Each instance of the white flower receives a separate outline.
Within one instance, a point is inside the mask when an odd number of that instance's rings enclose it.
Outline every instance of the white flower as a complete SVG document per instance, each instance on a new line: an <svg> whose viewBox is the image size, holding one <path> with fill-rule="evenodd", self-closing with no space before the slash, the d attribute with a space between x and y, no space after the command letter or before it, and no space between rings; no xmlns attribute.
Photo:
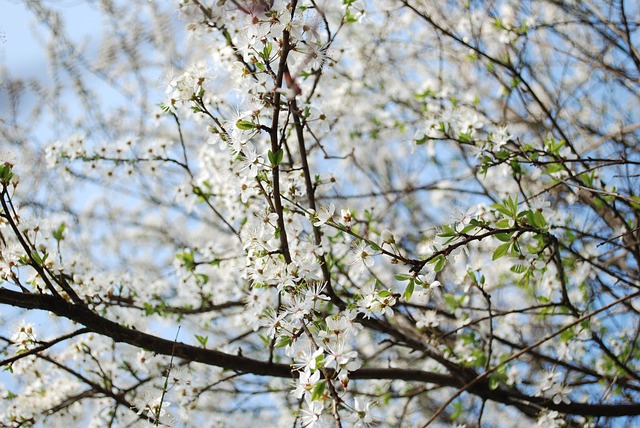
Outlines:
<svg viewBox="0 0 640 428"><path fill-rule="evenodd" d="M326 283L314 283L316 284L309 285L307 289L305 290L304 295L304 300L314 303L320 300L329 301L330 299L328 296L321 294L324 290Z"/></svg>
<svg viewBox="0 0 640 428"><path fill-rule="evenodd" d="M357 351L347 351L345 342L341 340L334 345L330 345L327 357L325 359L325 367L329 368L333 368L339 371L343 369L349 371L357 370L360 366L359 362L355 361L358 355Z"/></svg>
<svg viewBox="0 0 640 428"><path fill-rule="evenodd" d="M307 394L309 394L320 380L320 376L321 372L317 370L312 373L311 369L309 367L305 367L305 369L301 372L297 381L295 384L296 388L291 392L297 399L303 398L303 394L307 398Z"/></svg>
<svg viewBox="0 0 640 428"><path fill-rule="evenodd" d="M354 407L357 419L353 427L367 427L374 422L373 416L371 412L371 407L376 403L369 401L363 404L360 398L356 397L355 400Z"/></svg>
<svg viewBox="0 0 640 428"><path fill-rule="evenodd" d="M463 229L467 225L468 225L471 220L474 216L473 214L476 212L477 208L478 207L472 206L464 213L459 209L454 210L453 216L454 220L455 230L458 232Z"/></svg>
<svg viewBox="0 0 640 428"><path fill-rule="evenodd" d="M240 197L242 203L247 204L248 200L257 194L255 179L248 176L243 176L241 179L238 193L237 193Z"/></svg>
<svg viewBox="0 0 640 428"><path fill-rule="evenodd" d="M284 327L288 324L285 320L287 314L285 312L277 313L273 310L270 310L267 316L260 319L259 326L268 327L267 331L266 336L271 338L275 337L279 330Z"/></svg>
<svg viewBox="0 0 640 428"><path fill-rule="evenodd" d="M190 100L202 90L202 85L210 70L202 64L193 64L189 69L179 76L171 80L171 81L166 90L167 93L169 93L172 100L177 101L185 102Z"/></svg>
<svg viewBox="0 0 640 428"><path fill-rule="evenodd" d="M353 265L359 264L362 271L367 267L371 267L375 264L372 255L374 254L374 250L367 244L363 242L360 242L353 246L352 252L349 263Z"/></svg>
<svg viewBox="0 0 640 428"><path fill-rule="evenodd" d="M537 421L536 426L547 428L557 428L565 426L565 422L561 419L557 411L548 411L542 413L539 417Z"/></svg>
<svg viewBox="0 0 640 428"><path fill-rule="evenodd" d="M308 399L306 400L307 408L302 410L302 426L307 427L313 427L316 423L321 422L321 419L324 408L324 406L321 402L317 401L311 401Z"/></svg>
<svg viewBox="0 0 640 428"><path fill-rule="evenodd" d="M560 402L571 403L568 395L572 392L572 388L564 384L560 381L561 373L553 370L547 372L545 376L538 382L537 387L536 396L550 396L555 404L559 404Z"/></svg>
<svg viewBox="0 0 640 428"><path fill-rule="evenodd" d="M149 369L148 358L147 352L141 349L136 355L136 366L141 373L145 373L145 374L149 373Z"/></svg>
<svg viewBox="0 0 640 428"><path fill-rule="evenodd" d="M492 136L492 141L494 145L494 149L498 151L500 150L500 148L513 138L512 135L509 134L506 126L502 126L495 131Z"/></svg>
<svg viewBox="0 0 640 428"><path fill-rule="evenodd" d="M389 316L393 314L392 306L395 306L397 300L394 294L389 290L376 291L374 286L370 285L364 287L362 291L363 298L358 303L361 312L364 313L365 317L369 317L373 314L377 314L385 316Z"/></svg>
<svg viewBox="0 0 640 428"><path fill-rule="evenodd" d="M439 323L437 316L437 312L434 310L427 310L417 317L417 321L416 325L418 328L433 327L438 327Z"/></svg>
<svg viewBox="0 0 640 428"><path fill-rule="evenodd" d="M322 360L321 356L324 354L324 348L321 347L310 353L310 349L302 350L297 353L296 358L297 361L301 361L301 363L295 363L294 366L299 369L302 368L308 368L312 370L316 370Z"/></svg>
<svg viewBox="0 0 640 428"><path fill-rule="evenodd" d="M250 144L246 144L242 150L242 158L238 164L238 171L242 172L244 171L248 178L253 179L256 177L261 167L264 163L262 156L260 156L254 146Z"/></svg>
<svg viewBox="0 0 640 428"><path fill-rule="evenodd" d="M285 312L290 315L293 320L301 320L313 310L313 302L303 298L294 297L290 303L285 307Z"/></svg>
<svg viewBox="0 0 640 428"><path fill-rule="evenodd" d="M364 327L358 323L354 322L354 321L357 316L358 312L352 309L348 309L336 315L329 316L325 319L326 323L326 330L321 330L318 334L321 339L329 341L332 340L337 340L340 336L345 337L353 336Z"/></svg>
<svg viewBox="0 0 640 428"><path fill-rule="evenodd" d="M394 244L395 243L395 239L392 233L387 229L386 229L381 232L381 238L384 243Z"/></svg>
<svg viewBox="0 0 640 428"><path fill-rule="evenodd" d="M23 320L19 326L16 332L12 335L11 340L15 346L22 350L26 351L30 349L36 345L36 334L32 324L27 323Z"/></svg>
<svg viewBox="0 0 640 428"><path fill-rule="evenodd" d="M312 224L317 227L322 225L332 220L335 212L335 205L331 202L328 207L324 206L320 208L320 212L316 214L317 220Z"/></svg>
<svg viewBox="0 0 640 428"><path fill-rule="evenodd" d="M532 210L539 210L543 211L551 206L550 202L543 196L539 196L530 200L529 202Z"/></svg>
<svg viewBox="0 0 640 428"><path fill-rule="evenodd" d="M348 209L341 209L341 222L347 229L351 229L353 219L351 211Z"/></svg>
<svg viewBox="0 0 640 428"><path fill-rule="evenodd" d="M156 393L144 392L140 400L137 400L138 411L137 415L145 415L153 420L157 418L161 419L164 417L171 417L166 409L171 405L171 403L163 400L161 392Z"/></svg>
<svg viewBox="0 0 640 428"><path fill-rule="evenodd" d="M512 367L511 365L507 371L507 379L506 383L509 385L514 385L518 380L519 372L519 368L518 370L517 366L513 365Z"/></svg>

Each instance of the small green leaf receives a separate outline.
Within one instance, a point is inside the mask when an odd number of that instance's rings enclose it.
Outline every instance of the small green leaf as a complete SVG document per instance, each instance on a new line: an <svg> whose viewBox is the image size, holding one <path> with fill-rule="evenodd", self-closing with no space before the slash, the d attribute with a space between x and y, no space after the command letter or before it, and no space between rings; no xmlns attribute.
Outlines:
<svg viewBox="0 0 640 428"><path fill-rule="evenodd" d="M275 347L278 348L284 347L290 345L292 342L292 340L290 336L285 336L287 335L283 336L278 337L278 338L276 342Z"/></svg>
<svg viewBox="0 0 640 428"><path fill-rule="evenodd" d="M469 143L471 140L471 135L468 133L460 133L458 138L459 142L464 143Z"/></svg>
<svg viewBox="0 0 640 428"><path fill-rule="evenodd" d="M409 301L414 291L414 281L412 280L410 280L407 285L402 295L405 301Z"/></svg>
<svg viewBox="0 0 640 428"><path fill-rule="evenodd" d="M443 256L439 256L437 262L435 263L434 270L436 273L441 271L444 267L446 263L446 258Z"/></svg>
<svg viewBox="0 0 640 428"><path fill-rule="evenodd" d="M52 234L53 238L57 241L61 241L64 237L64 232L66 228L66 226L63 222L57 229L52 232Z"/></svg>
<svg viewBox="0 0 640 428"><path fill-rule="evenodd" d="M450 237L457 236L457 234L454 229L450 226L446 225L443 225L442 228L442 232L437 235L440 237Z"/></svg>
<svg viewBox="0 0 640 428"><path fill-rule="evenodd" d="M205 274L201 273L196 273L195 275L196 283L201 286L207 284L209 281L209 276Z"/></svg>
<svg viewBox="0 0 640 428"><path fill-rule="evenodd" d="M551 163L547 165L545 172L548 174L552 174L560 171L563 170L563 165L559 163Z"/></svg>
<svg viewBox="0 0 640 428"><path fill-rule="evenodd" d="M255 129L256 125L253 122L244 120L238 120L240 121L236 122L236 127L242 130L248 130Z"/></svg>
<svg viewBox="0 0 640 428"><path fill-rule="evenodd" d="M504 206L499 204L495 204L492 208L493 208L507 216L512 217L512 213L511 212L508 208Z"/></svg>
<svg viewBox="0 0 640 428"><path fill-rule="evenodd" d="M208 341L208 336L205 336L195 335L195 337L200 344L204 347L206 348L206 345Z"/></svg>
<svg viewBox="0 0 640 428"><path fill-rule="evenodd" d="M456 310L459 306L459 302L457 298L453 295L449 294L444 294L444 299L449 308L452 312Z"/></svg>
<svg viewBox="0 0 640 428"><path fill-rule="evenodd" d="M325 388L325 381L321 381L314 386L311 399L313 400L311 401L318 400L324 394Z"/></svg>
<svg viewBox="0 0 640 428"><path fill-rule="evenodd" d="M262 58L266 61L268 61L270 57L272 50L273 47L271 43L267 43L263 49L263 50L261 54Z"/></svg>
<svg viewBox="0 0 640 428"><path fill-rule="evenodd" d="M33 251L32 251L30 255L32 260L39 266L43 266L47 259L49 255L46 251L41 255L35 250Z"/></svg>
<svg viewBox="0 0 640 428"><path fill-rule="evenodd" d="M510 153L509 152L505 150L502 150L494 154L497 159L502 160L507 159L510 155Z"/></svg>
<svg viewBox="0 0 640 428"><path fill-rule="evenodd" d="M504 229L506 229L510 227L510 220L508 219L503 219L496 222L496 226L499 228Z"/></svg>
<svg viewBox="0 0 640 428"><path fill-rule="evenodd" d="M476 225L468 224L470 225L468 225L458 232L461 235L467 234L467 233L476 228Z"/></svg>
<svg viewBox="0 0 640 428"><path fill-rule="evenodd" d="M541 210L536 210L534 214L535 225L538 227L543 228L546 226L546 221L543 214L542 214Z"/></svg>
<svg viewBox="0 0 640 428"><path fill-rule="evenodd" d="M146 316L152 315L152 314L161 312L152 304L147 302L143 302L143 306L145 313Z"/></svg>
<svg viewBox="0 0 640 428"><path fill-rule="evenodd" d="M0 164L0 182L4 185L8 185L13 177L12 166L9 164Z"/></svg>
<svg viewBox="0 0 640 428"><path fill-rule="evenodd" d="M512 242L507 242L497 247L493 254L492 259L492 260L496 260L506 255L510 248L512 244Z"/></svg>
<svg viewBox="0 0 640 428"><path fill-rule="evenodd" d="M419 139L416 139L415 141L416 145L422 145L426 143L429 139L426 135Z"/></svg>
<svg viewBox="0 0 640 428"><path fill-rule="evenodd" d="M495 377L490 377L489 380L489 388L490 390L494 390L499 387L500 381Z"/></svg>
<svg viewBox="0 0 640 428"><path fill-rule="evenodd" d="M520 264L515 264L517 265L513 265L510 269L510 271L515 273L517 274L521 274L527 271L528 269L528 267L524 265Z"/></svg>
<svg viewBox="0 0 640 428"><path fill-rule="evenodd" d="M284 155L283 149L278 149L275 153L269 150L268 153L268 158L272 166L277 166L282 162Z"/></svg>
<svg viewBox="0 0 640 428"><path fill-rule="evenodd" d="M499 240L503 242L511 242L511 238L515 232L510 232L512 233L499 233L495 235L494 236Z"/></svg>

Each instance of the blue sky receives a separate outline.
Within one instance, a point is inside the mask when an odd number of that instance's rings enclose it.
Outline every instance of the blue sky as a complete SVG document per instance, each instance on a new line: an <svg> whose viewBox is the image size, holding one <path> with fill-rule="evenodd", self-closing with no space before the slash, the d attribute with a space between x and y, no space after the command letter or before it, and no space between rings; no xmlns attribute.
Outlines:
<svg viewBox="0 0 640 428"><path fill-rule="evenodd" d="M5 36L0 38L0 60L9 70L13 74L19 74L25 77L41 76L46 69L46 57L40 42L34 35L36 24L32 15L27 9L26 4L28 0L0 0L0 32ZM100 17L93 8L86 4L85 0L44 0L48 6L54 6L63 13L69 24L69 31L74 37L87 38L92 42L98 42L97 29L99 29Z"/></svg>

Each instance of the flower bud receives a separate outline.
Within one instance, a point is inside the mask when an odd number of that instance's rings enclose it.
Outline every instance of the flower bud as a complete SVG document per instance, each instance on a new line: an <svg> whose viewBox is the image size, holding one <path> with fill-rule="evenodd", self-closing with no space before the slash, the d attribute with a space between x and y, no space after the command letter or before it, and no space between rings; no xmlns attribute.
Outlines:
<svg viewBox="0 0 640 428"><path fill-rule="evenodd" d="M382 240L384 243L395 244L395 239L392 233L387 229L386 229L382 231L381 235L380 235Z"/></svg>

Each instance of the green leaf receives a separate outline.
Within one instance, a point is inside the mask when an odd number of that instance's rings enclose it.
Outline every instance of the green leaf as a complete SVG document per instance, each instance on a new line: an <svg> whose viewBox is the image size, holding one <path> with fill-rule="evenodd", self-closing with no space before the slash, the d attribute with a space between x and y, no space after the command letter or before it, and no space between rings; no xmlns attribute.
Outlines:
<svg viewBox="0 0 640 428"><path fill-rule="evenodd" d="M4 163L6 164L0 164L0 182L4 185L8 185L13 177L12 166L8 164Z"/></svg>
<svg viewBox="0 0 640 428"><path fill-rule="evenodd" d="M511 218L512 214L508 208L502 205L498 204L495 204L494 203L493 208Z"/></svg>
<svg viewBox="0 0 640 428"><path fill-rule="evenodd" d="M510 232L512 233L499 233L495 235L494 236L499 240L503 242L511 242L511 238L515 232Z"/></svg>
<svg viewBox="0 0 640 428"><path fill-rule="evenodd" d="M434 270L436 273L441 271L444 267L446 263L446 258L443 256L439 256L437 262L435 263Z"/></svg>
<svg viewBox="0 0 640 428"><path fill-rule="evenodd" d="M563 170L563 165L560 163L549 163L544 171L548 174L552 174L560 171Z"/></svg>
<svg viewBox="0 0 640 428"><path fill-rule="evenodd" d="M470 224L468 225L458 232L461 235L467 234L469 232L477 227L478 226Z"/></svg>
<svg viewBox="0 0 640 428"><path fill-rule="evenodd" d="M278 338L276 342L275 347L278 348L284 347L290 345L292 342L292 340L290 336L285 336L287 335L283 336L278 337Z"/></svg>
<svg viewBox="0 0 640 428"><path fill-rule="evenodd" d="M66 226L63 222L57 229L52 232L52 234L53 238L57 241L61 241L64 237L64 232L66 228Z"/></svg>
<svg viewBox="0 0 640 428"><path fill-rule="evenodd" d="M518 217L526 217L527 223L535 226L535 222L534 213L530 210L525 210L527 211L523 211L518 214Z"/></svg>
<svg viewBox="0 0 640 428"><path fill-rule="evenodd" d="M535 224L537 227L544 228L547 224L543 214L541 210L536 210L534 214L534 218Z"/></svg>
<svg viewBox="0 0 640 428"><path fill-rule="evenodd" d="M148 316L156 312L156 308L150 303L146 302L143 302L143 306L145 313L146 316Z"/></svg>
<svg viewBox="0 0 640 428"><path fill-rule="evenodd" d="M201 336L196 334L195 337L200 344L204 347L206 348L206 345L208 341L208 336Z"/></svg>
<svg viewBox="0 0 640 428"><path fill-rule="evenodd" d="M251 130L256 128L256 126L253 122L244 120L240 120L236 122L236 127L242 130Z"/></svg>
<svg viewBox="0 0 640 428"><path fill-rule="evenodd" d="M510 220L508 219L503 219L496 222L496 226L499 228L504 229L510 228Z"/></svg>
<svg viewBox="0 0 640 428"><path fill-rule="evenodd" d="M449 294L444 294L444 299L449 308L452 312L456 310L459 306L459 302L457 298L453 295Z"/></svg>
<svg viewBox="0 0 640 428"><path fill-rule="evenodd" d="M175 255L177 256L175 257L182 261L184 265L186 270L190 271L194 270L196 266L193 253L189 250L186 250Z"/></svg>
<svg viewBox="0 0 640 428"><path fill-rule="evenodd" d="M502 150L494 154L497 159L502 160L506 159L510 156L510 152L509 152L505 150Z"/></svg>
<svg viewBox="0 0 640 428"><path fill-rule="evenodd" d="M264 59L262 60L268 61L270 57L272 50L273 47L271 43L267 43L263 49L261 56Z"/></svg>
<svg viewBox="0 0 640 428"><path fill-rule="evenodd" d="M405 301L409 301L414 291L414 281L412 280L410 280L407 285L402 295Z"/></svg>
<svg viewBox="0 0 640 428"><path fill-rule="evenodd" d="M496 260L506 255L510 248L512 244L511 242L507 242L497 247L493 254L492 259L492 260Z"/></svg>
<svg viewBox="0 0 640 428"><path fill-rule="evenodd" d="M464 143L469 143L471 140L471 135L468 133L460 133L458 138L459 142Z"/></svg>
<svg viewBox="0 0 640 428"><path fill-rule="evenodd" d="M489 380L489 388L490 390L494 390L498 388L500 383L499 379L498 379L495 377L490 377Z"/></svg>
<svg viewBox="0 0 640 428"><path fill-rule="evenodd" d="M278 149L275 153L269 150L268 153L268 158L272 166L277 166L282 162L284 155L283 149Z"/></svg>
<svg viewBox="0 0 640 428"><path fill-rule="evenodd" d="M31 252L30 256L31 258L37 265L42 266L46 261L49 255L46 251L41 255L35 250Z"/></svg>
<svg viewBox="0 0 640 428"><path fill-rule="evenodd" d="M416 139L415 141L416 145L422 145L426 143L429 139L426 135L419 139Z"/></svg>
<svg viewBox="0 0 640 428"><path fill-rule="evenodd" d="M313 400L311 401L317 400L323 396L325 389L325 381L321 381L314 386L311 399Z"/></svg>
<svg viewBox="0 0 640 428"><path fill-rule="evenodd" d="M517 274L521 274L527 271L528 269L528 267L524 265L520 264L515 264L517 265L513 265L510 269L510 271L515 273Z"/></svg>
<svg viewBox="0 0 640 428"><path fill-rule="evenodd" d="M209 276L205 274L201 273L196 273L195 275L196 283L201 286L207 284L209 281Z"/></svg>
<svg viewBox="0 0 640 428"><path fill-rule="evenodd" d="M457 236L457 234L454 229L450 226L446 225L444 225L440 228L442 228L442 232L437 235L440 237L450 237Z"/></svg>
<svg viewBox="0 0 640 428"><path fill-rule="evenodd" d="M506 204L510 209L511 213L513 214L517 213L518 203L518 199L517 195L515 199L514 199L509 196L506 202Z"/></svg>

